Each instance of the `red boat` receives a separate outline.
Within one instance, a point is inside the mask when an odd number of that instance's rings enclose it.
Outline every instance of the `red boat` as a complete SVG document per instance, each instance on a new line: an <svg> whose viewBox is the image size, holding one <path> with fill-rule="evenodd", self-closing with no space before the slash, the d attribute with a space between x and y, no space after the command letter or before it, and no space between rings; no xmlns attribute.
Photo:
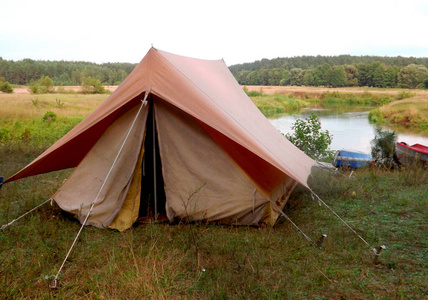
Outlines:
<svg viewBox="0 0 428 300"><path fill-rule="evenodd" d="M409 145L403 142L397 142L395 150L399 161L404 165L411 166L417 163L421 163L426 164L428 163L428 147L420 144Z"/></svg>

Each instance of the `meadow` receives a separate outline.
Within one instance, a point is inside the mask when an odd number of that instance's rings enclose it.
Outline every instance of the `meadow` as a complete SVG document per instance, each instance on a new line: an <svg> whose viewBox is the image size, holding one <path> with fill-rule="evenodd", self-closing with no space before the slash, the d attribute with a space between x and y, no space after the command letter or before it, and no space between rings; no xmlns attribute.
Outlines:
<svg viewBox="0 0 428 300"><path fill-rule="evenodd" d="M85 227L59 278L59 288L50 290L49 283L58 270L80 227L79 222L57 208L47 204L0 231L0 299L125 299L132 298L175 299L419 299L428 298L428 242L427 238L428 172L423 168L387 170L375 168L353 172L316 170L309 180L310 187L370 245L367 245L306 190L298 186L283 212L315 243L323 233L328 235L321 249L310 244L287 219L280 218L274 227L224 226L207 222L167 224L138 224L124 232ZM0 176L8 177L27 164L104 100L108 95L28 95L0 95L0 163ZM0 191L0 227L49 199L72 170L64 170L20 180L4 185ZM387 247L375 265L373 249L381 245Z"/></svg>

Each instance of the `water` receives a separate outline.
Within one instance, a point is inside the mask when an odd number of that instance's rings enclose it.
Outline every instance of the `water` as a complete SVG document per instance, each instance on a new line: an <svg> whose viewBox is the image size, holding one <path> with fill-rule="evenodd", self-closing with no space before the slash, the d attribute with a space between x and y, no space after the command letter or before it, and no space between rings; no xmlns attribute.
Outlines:
<svg viewBox="0 0 428 300"><path fill-rule="evenodd" d="M348 106L344 107L332 106L328 106L323 108L310 108L302 110L295 114L287 115L283 115L279 117L270 119L271 123L282 133L292 133L291 127L297 119L305 119L312 113L316 115L319 119L323 130L328 130L333 137L330 147L331 150L337 150L341 149L361 151L365 153L371 153L371 147L370 143L374 136L375 125L370 124L368 120L368 113L373 108L369 107ZM411 144L420 143L418 144L428 145L428 137L410 133L398 133L398 141L402 141Z"/></svg>

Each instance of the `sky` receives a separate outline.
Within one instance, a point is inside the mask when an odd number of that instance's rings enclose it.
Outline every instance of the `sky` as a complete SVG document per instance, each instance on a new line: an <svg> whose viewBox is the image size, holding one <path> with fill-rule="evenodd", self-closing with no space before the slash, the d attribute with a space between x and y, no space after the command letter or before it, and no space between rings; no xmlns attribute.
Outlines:
<svg viewBox="0 0 428 300"><path fill-rule="evenodd" d="M344 54L356 55L428 57L428 0L292 0L248 0L244 1L238 0L174 0L121 0L73 0L69 1L47 0L0 0L0 57L9 60L21 60L25 58L44 60L88 61L97 63L114 62L138 63L151 47L181 55L205 59L223 59L227 65L251 62L265 58L290 57L308 55L325 55L332 56Z"/></svg>

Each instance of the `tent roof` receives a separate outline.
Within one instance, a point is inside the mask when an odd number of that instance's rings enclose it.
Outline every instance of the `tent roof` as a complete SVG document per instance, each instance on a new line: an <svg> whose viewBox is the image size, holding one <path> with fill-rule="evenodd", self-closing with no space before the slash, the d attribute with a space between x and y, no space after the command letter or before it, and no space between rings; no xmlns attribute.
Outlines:
<svg viewBox="0 0 428 300"><path fill-rule="evenodd" d="M27 166L7 180L6 182L38 174L77 166L82 159L112 122L130 108L138 104L143 98L145 93L152 93L192 116L202 124L220 133L262 159L280 171L307 187L307 179L310 174L314 161L284 138L263 115L251 101L236 81L223 60L204 60L186 57L151 48L139 64L115 91L89 116Z"/></svg>

